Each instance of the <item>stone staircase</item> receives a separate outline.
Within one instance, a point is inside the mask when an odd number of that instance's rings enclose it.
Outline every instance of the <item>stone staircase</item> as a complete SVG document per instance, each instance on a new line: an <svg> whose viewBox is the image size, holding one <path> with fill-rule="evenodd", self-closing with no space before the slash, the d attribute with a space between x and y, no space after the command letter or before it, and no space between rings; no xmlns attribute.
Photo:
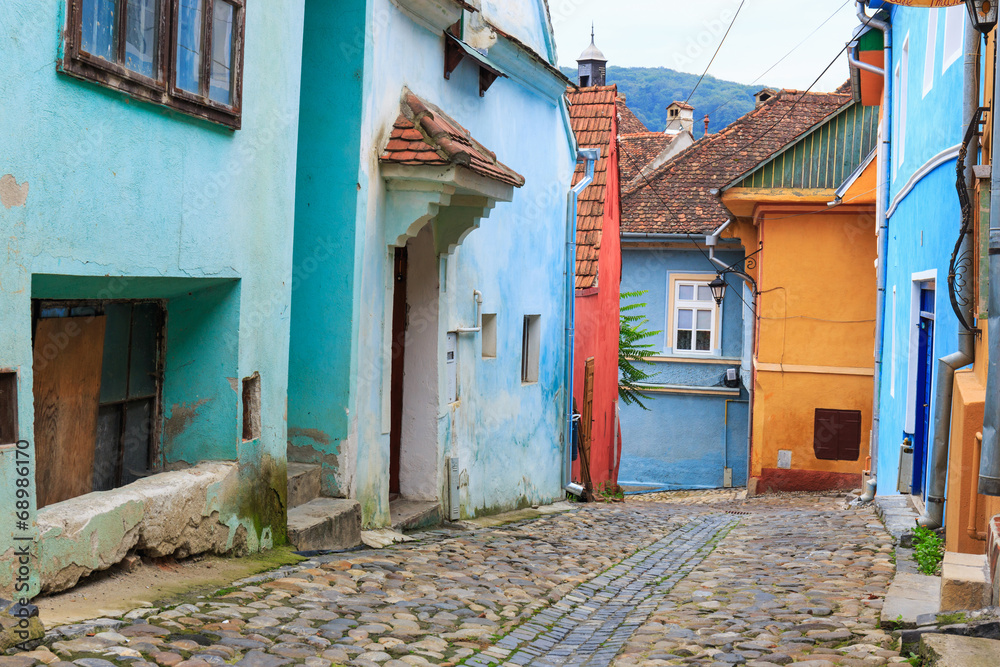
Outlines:
<svg viewBox="0 0 1000 667"><path fill-rule="evenodd" d="M288 483L287 492L288 509L287 516L287 533L289 541L298 551L331 550L349 549L361 544L361 515L359 503L355 500L321 497L321 467L317 465L289 462L287 466Z"/></svg>

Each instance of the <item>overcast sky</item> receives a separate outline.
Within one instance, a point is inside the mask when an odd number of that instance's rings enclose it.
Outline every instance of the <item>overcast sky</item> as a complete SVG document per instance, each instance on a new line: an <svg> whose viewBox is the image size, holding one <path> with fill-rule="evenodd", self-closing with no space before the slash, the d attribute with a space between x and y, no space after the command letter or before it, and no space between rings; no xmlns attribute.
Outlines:
<svg viewBox="0 0 1000 667"><path fill-rule="evenodd" d="M557 43L560 65L576 67L575 60L589 44L591 21L595 24L596 42L612 66L664 67L700 75L704 70L740 4L739 0L549 0ZM806 89L850 38L858 23L854 0L746 0L709 73L720 79L750 84L832 15L830 20L780 64L758 81L763 86ZM842 55L812 90L831 91L846 81L849 75L846 55Z"/></svg>

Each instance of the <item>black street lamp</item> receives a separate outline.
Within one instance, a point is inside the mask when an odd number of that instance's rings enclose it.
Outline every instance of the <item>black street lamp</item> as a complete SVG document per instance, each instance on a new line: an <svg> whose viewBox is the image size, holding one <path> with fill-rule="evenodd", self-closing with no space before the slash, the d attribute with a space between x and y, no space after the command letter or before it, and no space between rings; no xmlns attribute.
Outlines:
<svg viewBox="0 0 1000 667"><path fill-rule="evenodd" d="M710 288L714 299L718 306L722 304L725 295L727 284L724 278L723 274L717 274L717 277L709 283L709 288Z"/></svg>
<svg viewBox="0 0 1000 667"><path fill-rule="evenodd" d="M964 0L974 27L981 33L985 35L989 33L997 23L998 14L996 1L992 0Z"/></svg>

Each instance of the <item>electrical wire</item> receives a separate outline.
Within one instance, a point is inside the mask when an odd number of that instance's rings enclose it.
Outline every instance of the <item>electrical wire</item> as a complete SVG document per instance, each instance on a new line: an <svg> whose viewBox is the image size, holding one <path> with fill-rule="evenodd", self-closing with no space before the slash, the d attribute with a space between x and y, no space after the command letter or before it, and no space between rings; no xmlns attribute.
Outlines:
<svg viewBox="0 0 1000 667"><path fill-rule="evenodd" d="M688 103L704 79L718 54L742 9L747 0L741 0L740 5L722 38L713 55L705 69L685 101L685 105Z"/></svg>

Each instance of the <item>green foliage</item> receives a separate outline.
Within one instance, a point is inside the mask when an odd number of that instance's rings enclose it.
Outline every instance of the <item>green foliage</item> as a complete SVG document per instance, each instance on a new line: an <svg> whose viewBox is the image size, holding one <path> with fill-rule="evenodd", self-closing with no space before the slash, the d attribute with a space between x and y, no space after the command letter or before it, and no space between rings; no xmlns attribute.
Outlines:
<svg viewBox="0 0 1000 667"><path fill-rule="evenodd" d="M654 354L651 343L641 342L662 333L662 331L649 331L646 327L648 320L639 311L647 305L639 302L629 303L623 302L638 298L645 294L646 290L621 293L620 324L619 367L620 374L619 387L619 396L626 405L636 404L643 409L647 409L642 399L651 400L650 396L642 393L640 383L653 376L632 362L641 362Z"/></svg>
<svg viewBox="0 0 1000 667"><path fill-rule="evenodd" d="M932 531L922 526L917 526L912 529L913 535L914 558L917 562L919 571L928 575L934 575L938 573L944 553L944 542L942 538Z"/></svg>
<svg viewBox="0 0 1000 667"><path fill-rule="evenodd" d="M594 494L595 501L600 502L610 502L624 499L624 493L621 488L609 481L603 483L595 489Z"/></svg>
<svg viewBox="0 0 1000 667"><path fill-rule="evenodd" d="M608 85L616 84L620 93L626 96L628 106L650 131L663 132L666 126L666 108L672 101L685 101L698 80L698 75L680 72L662 67L651 68L629 67L608 67L606 81ZM704 79L689 103L694 107L694 135L697 139L705 133L702 119L707 113L710 117L709 132L716 133L755 107L754 94L767 86L762 84L746 85L717 79L708 74ZM578 81L576 69L562 68L563 73L572 81Z"/></svg>

